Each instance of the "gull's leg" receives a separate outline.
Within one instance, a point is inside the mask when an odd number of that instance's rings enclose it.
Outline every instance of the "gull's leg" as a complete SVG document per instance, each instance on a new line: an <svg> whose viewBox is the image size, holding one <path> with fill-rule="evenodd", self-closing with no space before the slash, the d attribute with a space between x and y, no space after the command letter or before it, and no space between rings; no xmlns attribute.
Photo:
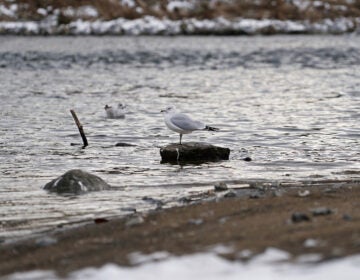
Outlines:
<svg viewBox="0 0 360 280"><path fill-rule="evenodd" d="M181 146L182 135L181 133L180 136L180 144Z"/></svg>

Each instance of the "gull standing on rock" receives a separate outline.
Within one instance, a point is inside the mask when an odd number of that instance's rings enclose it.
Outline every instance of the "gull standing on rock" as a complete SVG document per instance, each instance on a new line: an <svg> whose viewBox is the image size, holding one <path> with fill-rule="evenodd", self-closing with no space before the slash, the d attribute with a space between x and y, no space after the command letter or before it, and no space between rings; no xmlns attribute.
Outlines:
<svg viewBox="0 0 360 280"><path fill-rule="evenodd" d="M114 119L121 118L125 118L125 114L124 110L126 106L121 103L119 103L117 107L118 108L115 108L106 104L104 108L106 112L106 117L109 118Z"/></svg>
<svg viewBox="0 0 360 280"><path fill-rule="evenodd" d="M163 113L166 126L171 130L176 132L180 134L180 144L181 146L182 135L184 134L188 134L196 130L218 131L219 129L205 125L205 124L199 121L194 120L188 116L182 113L177 112L175 106L170 106L165 109L160 111Z"/></svg>

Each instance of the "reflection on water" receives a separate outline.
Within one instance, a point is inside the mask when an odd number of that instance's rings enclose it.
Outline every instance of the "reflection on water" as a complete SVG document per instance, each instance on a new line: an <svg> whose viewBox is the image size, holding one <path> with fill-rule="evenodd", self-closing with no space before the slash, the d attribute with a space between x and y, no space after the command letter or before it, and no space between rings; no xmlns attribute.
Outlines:
<svg viewBox="0 0 360 280"><path fill-rule="evenodd" d="M338 180L359 179L360 57L360 39L356 37L306 36L276 37L186 37L164 38L160 37L40 38L9 37L0 39L0 96L1 100L0 177L0 236L21 235L55 225L74 222L99 216L122 215L126 207L134 207L139 210L154 209L153 205L142 199L145 195L172 202L189 193L210 188L215 181L242 182L254 180L287 181L312 180ZM183 141L202 141L231 148L230 161L181 166L160 163L159 147L178 140L178 135L166 129L159 110L170 104L174 104L183 111L216 127L222 128L218 133L198 132L184 136ZM91 193L78 197L65 197L46 193L40 188L49 181L72 168L80 168L100 176L114 187L113 191ZM127 104L126 119L106 119L103 106L119 102ZM82 142L70 113L70 108L76 111L88 137L89 147L70 146ZM134 146L115 146L116 143L128 143ZM251 163L242 160L246 157L252 157Z"/></svg>

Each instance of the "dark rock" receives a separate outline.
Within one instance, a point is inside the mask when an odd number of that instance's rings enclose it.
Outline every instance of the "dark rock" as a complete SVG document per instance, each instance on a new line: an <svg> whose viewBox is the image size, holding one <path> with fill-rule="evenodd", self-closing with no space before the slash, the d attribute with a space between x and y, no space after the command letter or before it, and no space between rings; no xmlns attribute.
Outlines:
<svg viewBox="0 0 360 280"><path fill-rule="evenodd" d="M249 162L253 160L249 157L245 157L243 160L247 162Z"/></svg>
<svg viewBox="0 0 360 280"><path fill-rule="evenodd" d="M203 162L212 161L229 160L230 150L231 149L210 145L211 144L190 142L191 143L177 144L170 144L160 149L160 154L162 159L161 163L166 163L189 162Z"/></svg>
<svg viewBox="0 0 360 280"><path fill-rule="evenodd" d="M109 221L108 219L104 218L95 218L94 221L95 224L105 223Z"/></svg>
<svg viewBox="0 0 360 280"><path fill-rule="evenodd" d="M57 178L48 183L44 187L44 189L52 192L63 193L79 193L89 191L96 191L110 189L110 185L109 185L99 177L78 169L74 169L69 171Z"/></svg>
<svg viewBox="0 0 360 280"><path fill-rule="evenodd" d="M79 143L70 143L70 146L81 146L81 144Z"/></svg>
<svg viewBox="0 0 360 280"><path fill-rule="evenodd" d="M308 215L304 213L296 212L294 213L293 213L291 218L292 222L296 223L306 221L310 221L310 219Z"/></svg>
<svg viewBox="0 0 360 280"><path fill-rule="evenodd" d="M328 215L332 214L333 212L332 210L326 207L317 207L319 208L311 209L311 211L313 215L313 216Z"/></svg>
<svg viewBox="0 0 360 280"><path fill-rule="evenodd" d="M218 183L216 183L214 187L214 190L217 192L225 191L228 190L228 187L226 183L222 182Z"/></svg>

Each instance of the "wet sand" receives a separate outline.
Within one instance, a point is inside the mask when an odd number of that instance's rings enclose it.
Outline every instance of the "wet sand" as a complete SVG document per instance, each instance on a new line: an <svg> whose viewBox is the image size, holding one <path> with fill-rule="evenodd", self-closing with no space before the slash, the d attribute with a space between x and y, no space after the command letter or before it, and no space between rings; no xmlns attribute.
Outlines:
<svg viewBox="0 0 360 280"><path fill-rule="evenodd" d="M151 212L146 214L134 214L122 219L99 220L95 223L46 235L46 237L30 239L12 244L2 244L0 258L0 275L6 275L11 273L38 269L55 270L61 275L89 266L101 266L109 262L121 265L131 265L129 255L134 252L146 254L161 251L166 251L174 255L180 255L209 250L213 246L221 244L234 248L233 252L222 255L231 260L241 259L241 251L250 250L255 254L260 253L268 247L275 247L290 252L295 259L299 256L312 253L321 254L321 261L360 253L360 183L347 183L317 186L255 189L244 189L234 197L222 197L226 192L216 193L212 191L203 194L200 202L187 201L185 206Z"/></svg>

